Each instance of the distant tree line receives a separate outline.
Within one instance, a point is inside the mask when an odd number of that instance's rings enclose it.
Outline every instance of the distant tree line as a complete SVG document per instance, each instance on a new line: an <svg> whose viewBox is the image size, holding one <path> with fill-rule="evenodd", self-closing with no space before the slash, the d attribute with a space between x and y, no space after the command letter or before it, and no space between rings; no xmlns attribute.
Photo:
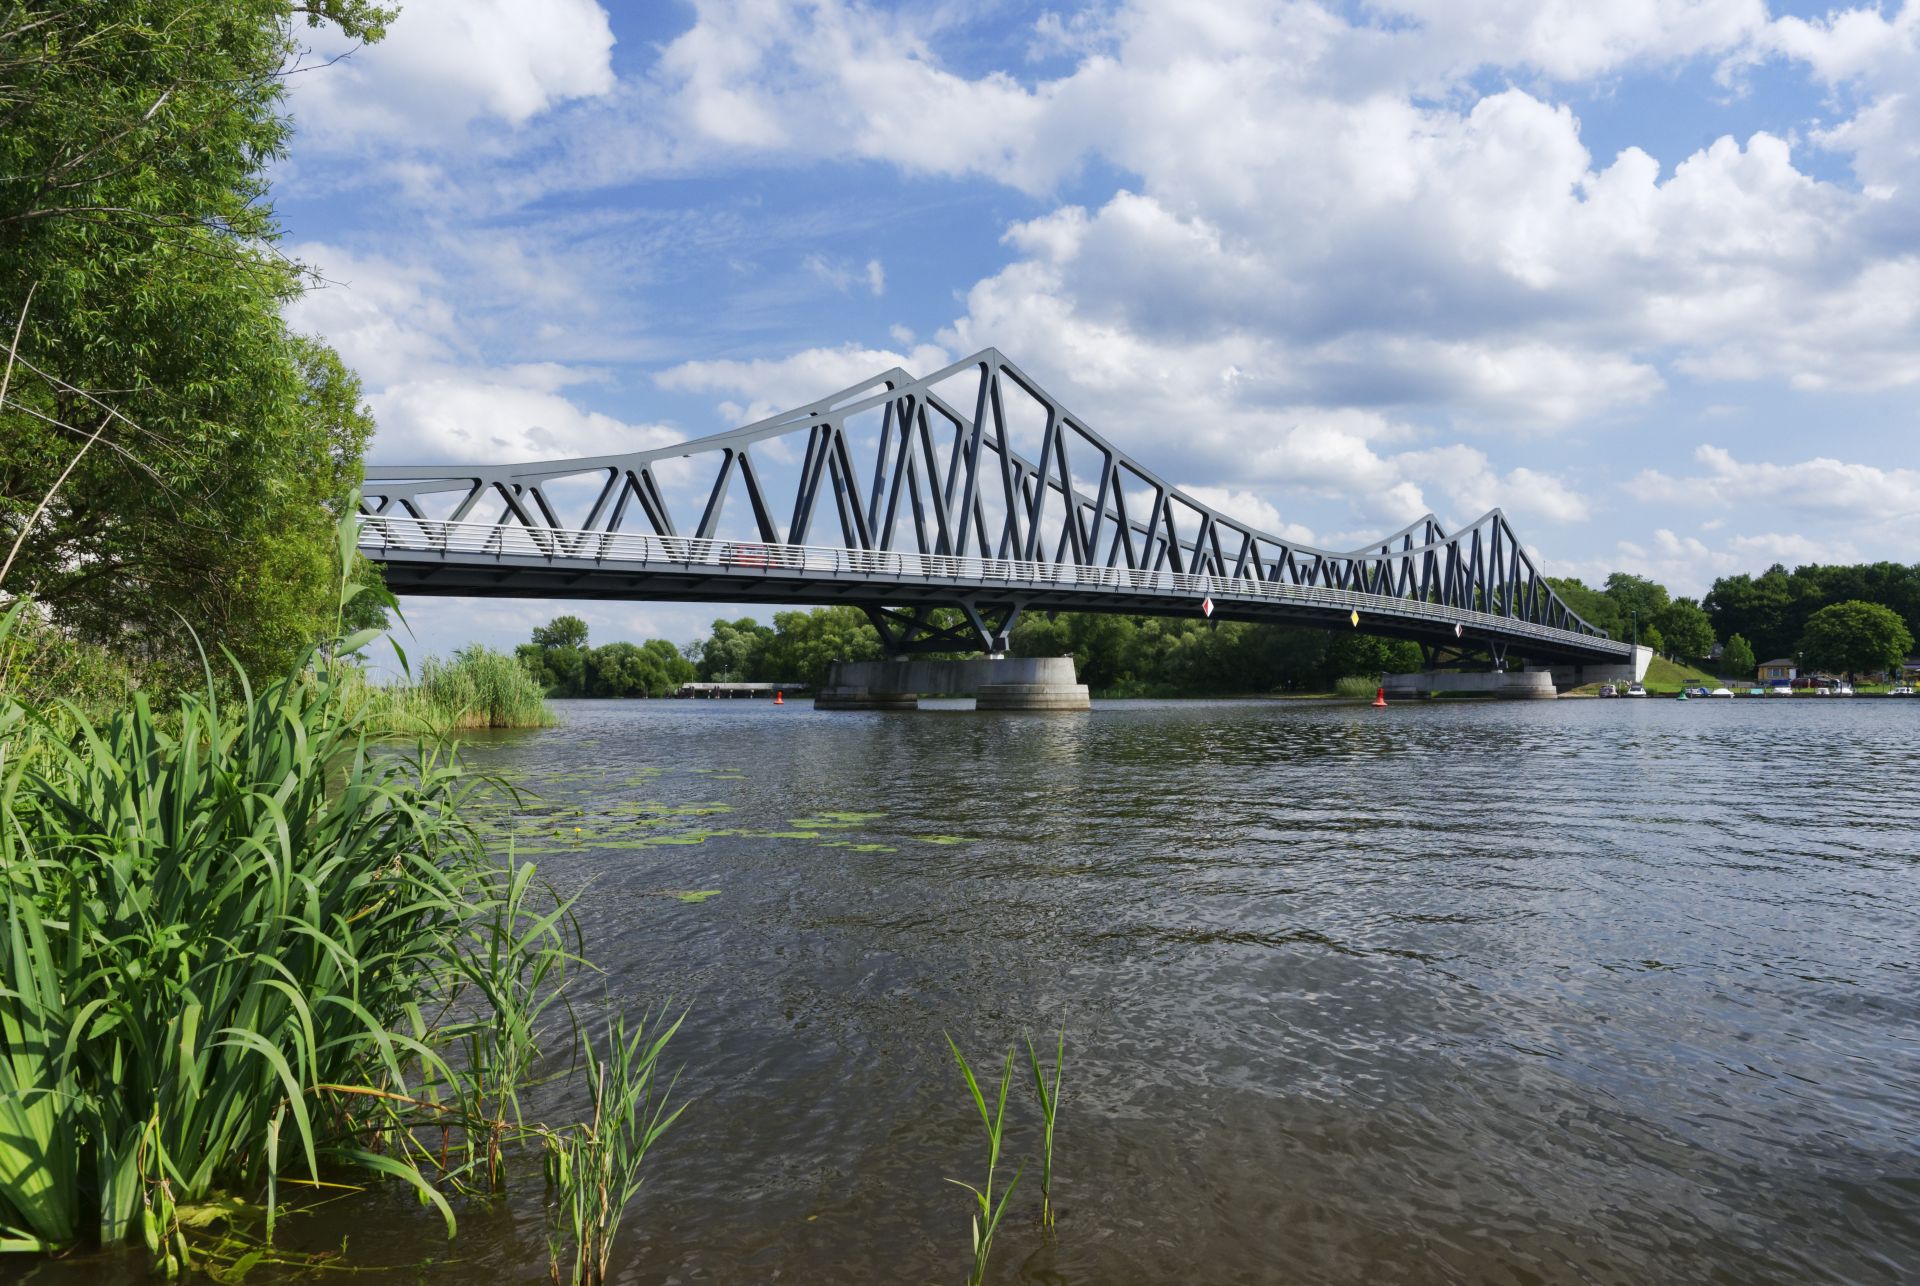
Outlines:
<svg viewBox="0 0 1920 1286"><path fill-rule="evenodd" d="M1716 632L1723 636L1743 635L1760 659L1800 656L1815 615L1827 608L1849 603L1875 604L1896 616L1910 639L1920 634L1920 566L1884 562L1854 565L1805 565L1790 572L1777 563L1758 576L1743 574L1719 578L1702 603Z"/></svg>
<svg viewBox="0 0 1920 1286"><path fill-rule="evenodd" d="M1328 690L1340 676L1417 669L1422 661L1418 646L1346 630L1320 630L1193 619L1125 616L1096 613L1034 613L1024 616L1011 634L1012 656L1074 656L1081 679L1098 692L1145 695L1248 693L1288 690ZM714 621L709 637L687 647L701 680L794 682L820 686L832 661L878 659L884 654L879 638L858 608L837 607L776 613L771 627L748 618Z"/></svg>
<svg viewBox="0 0 1920 1286"><path fill-rule="evenodd" d="M1677 660L1710 666L1725 674L1752 676L1760 658L1793 657L1803 668L1853 674L1898 669L1920 627L1920 568L1886 563L1853 567L1771 568L1760 576L1722 577L1703 601L1676 596L1650 578L1614 572L1598 590L1577 579L1549 579L1556 592L1585 620L1621 640L1633 639ZM1321 629L1182 618L1036 612L1022 616L1009 641L1013 656L1073 656L1082 681L1098 692L1116 695L1198 695L1330 690L1342 677L1419 670L1423 660L1418 645L1341 628ZM881 641L859 608L839 606L776 612L771 625L747 617L715 620L708 636L678 649L663 639L589 646L586 622L566 615L536 629L517 654L551 696L665 696L689 681L824 684L832 662L880 659Z"/></svg>
<svg viewBox="0 0 1920 1286"><path fill-rule="evenodd" d="M578 616L565 615L533 630L531 641L516 648L516 655L551 697L655 697L669 695L695 676L694 666L668 640L654 639L641 644L623 641L588 647L588 625Z"/></svg>
<svg viewBox="0 0 1920 1286"><path fill-rule="evenodd" d="M1717 669L1726 674L1751 675L1762 660L1788 658L1804 669L1853 674L1897 670L1911 652L1920 629L1920 567L1886 562L1845 566L1806 565L1790 572L1777 563L1759 576L1743 574L1719 578L1702 601L1672 596L1657 581L1615 572L1598 591L1575 579L1550 579L1550 583L1575 612L1617 638L1637 640L1673 658L1704 664L1722 639L1725 645Z"/></svg>

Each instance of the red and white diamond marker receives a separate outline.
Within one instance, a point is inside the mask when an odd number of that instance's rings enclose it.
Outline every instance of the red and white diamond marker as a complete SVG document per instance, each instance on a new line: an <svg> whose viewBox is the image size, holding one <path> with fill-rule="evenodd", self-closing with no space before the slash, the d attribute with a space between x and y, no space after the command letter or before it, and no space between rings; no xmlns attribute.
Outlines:
<svg viewBox="0 0 1920 1286"><path fill-rule="evenodd" d="M1463 631L1462 624L1456 623L1454 631L1456 638L1462 637Z"/></svg>
<svg viewBox="0 0 1920 1286"><path fill-rule="evenodd" d="M1202 598L1201 611L1204 617L1211 617L1213 610L1213 605L1210 596Z"/></svg>

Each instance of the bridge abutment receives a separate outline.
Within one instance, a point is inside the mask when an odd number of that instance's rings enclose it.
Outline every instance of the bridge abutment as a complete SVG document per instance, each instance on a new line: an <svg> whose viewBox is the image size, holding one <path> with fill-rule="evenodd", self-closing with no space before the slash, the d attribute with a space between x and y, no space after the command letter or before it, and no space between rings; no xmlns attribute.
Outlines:
<svg viewBox="0 0 1920 1286"><path fill-rule="evenodd" d="M1078 682L1072 657L1022 658L979 658L956 660L905 658L871 662L833 662L826 684L816 697L817 710L917 710L919 695L950 696L974 695L979 710L1014 711L1085 711L1091 707L1087 687Z"/></svg>
<svg viewBox="0 0 1920 1286"><path fill-rule="evenodd" d="M1558 689L1565 690L1589 684L1605 683L1628 684L1644 681L1653 653L1649 647L1636 647L1632 661L1622 664L1596 663L1557 665L1552 668L1553 681Z"/></svg>

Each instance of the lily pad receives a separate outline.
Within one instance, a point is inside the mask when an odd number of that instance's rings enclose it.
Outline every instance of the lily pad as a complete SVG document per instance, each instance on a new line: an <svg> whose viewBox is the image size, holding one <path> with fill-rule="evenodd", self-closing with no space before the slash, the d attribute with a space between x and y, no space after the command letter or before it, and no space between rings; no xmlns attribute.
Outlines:
<svg viewBox="0 0 1920 1286"><path fill-rule="evenodd" d="M675 893L673 896L683 903L700 903L720 894L721 890L699 890L695 891L686 891Z"/></svg>

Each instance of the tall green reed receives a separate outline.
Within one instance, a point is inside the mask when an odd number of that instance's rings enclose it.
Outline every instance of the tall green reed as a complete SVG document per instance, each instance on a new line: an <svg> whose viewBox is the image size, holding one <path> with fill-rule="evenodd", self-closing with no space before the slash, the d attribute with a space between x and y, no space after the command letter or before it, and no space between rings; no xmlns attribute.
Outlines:
<svg viewBox="0 0 1920 1286"><path fill-rule="evenodd" d="M143 1236L161 1267L179 1269L191 1254L180 1213L223 1190L265 1197L269 1232L284 1183L319 1181L325 1165L350 1165L405 1180L442 1214L450 1236L456 1220L442 1189L497 1178L498 1146L537 1021L574 957L562 907L537 894L532 867L493 862L464 816L490 784L463 772L451 752L428 742L407 753L371 750L378 727L344 698L332 666L316 663L257 690L240 674L234 698L222 699L212 680L162 719L141 695L105 721L0 695L0 1250L43 1250ZM0 647L19 622L19 604L0 620ZM365 630L333 647L347 655L375 635ZM465 1140L466 1161L447 1157L448 1134ZM343 566L353 534L342 525Z"/></svg>
<svg viewBox="0 0 1920 1286"><path fill-rule="evenodd" d="M974 1200L970 1217L972 1258L967 1286L979 1286L984 1281L994 1238L1021 1174L1018 1170L996 1201L994 1194L997 1169L999 1165L1005 1134L1007 1097L1013 1080L1014 1048L1007 1050L994 1108L989 1112L986 1099L973 1070L949 1034L947 1042L962 1073L971 1099L980 1117L987 1141L987 1160L983 1184L978 1187L957 1179L947 1180L971 1192Z"/></svg>
<svg viewBox="0 0 1920 1286"><path fill-rule="evenodd" d="M1060 1029L1050 1085L1043 1075L1037 1052L1030 1037L1026 1040L1037 1103L1041 1111L1043 1126L1040 1181L1042 1198L1041 1222L1044 1227L1052 1227L1055 1222L1053 1203L1054 1149L1061 1080L1064 1066L1065 1024Z"/></svg>
<svg viewBox="0 0 1920 1286"><path fill-rule="evenodd" d="M642 1187L641 1169L647 1153L685 1109L667 1110L674 1082L658 1090L660 1056L684 1020L684 1013L667 1026L665 1008L651 1026L644 1018L629 1035L622 1017L608 1025L605 1059L595 1056L591 1041L582 1036L581 1047L592 1108L591 1119L566 1130L548 1133L547 1172L552 1198L549 1226L550 1267L553 1281L574 1286L598 1286L606 1277L614 1238L624 1212Z"/></svg>
<svg viewBox="0 0 1920 1286"><path fill-rule="evenodd" d="M539 683L517 658L475 643L456 652L451 660L429 657L421 661L417 674L409 673L401 682L371 684L357 666L341 662L339 678L355 704L363 708L374 725L401 734L441 734L457 730L551 726L556 721Z"/></svg>

